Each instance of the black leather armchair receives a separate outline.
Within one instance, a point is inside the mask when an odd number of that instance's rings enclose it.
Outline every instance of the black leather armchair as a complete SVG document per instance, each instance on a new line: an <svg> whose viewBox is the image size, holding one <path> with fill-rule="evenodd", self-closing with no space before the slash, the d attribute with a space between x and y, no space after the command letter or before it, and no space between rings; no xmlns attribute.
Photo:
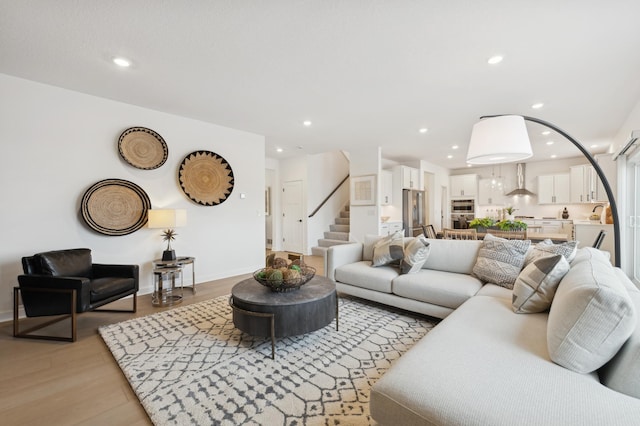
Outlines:
<svg viewBox="0 0 640 426"><path fill-rule="evenodd" d="M92 264L91 249L82 248L45 252L22 258L24 275L18 276L19 287L14 287L14 336L19 337L71 341L76 341L76 317L78 313L96 310L100 307L127 296L133 295L133 310L113 310L101 309L101 311L118 312L137 312L137 293L139 286L139 265L116 265ZM67 318L71 318L71 337L64 337L31 334L32 332ZM64 315L21 332L18 315L19 296L22 296L26 317L56 316Z"/></svg>

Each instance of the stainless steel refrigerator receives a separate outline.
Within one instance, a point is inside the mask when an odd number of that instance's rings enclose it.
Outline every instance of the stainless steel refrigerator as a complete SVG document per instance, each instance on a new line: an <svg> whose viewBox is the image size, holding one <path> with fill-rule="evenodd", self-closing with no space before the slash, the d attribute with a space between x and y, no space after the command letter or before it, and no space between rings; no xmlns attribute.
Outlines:
<svg viewBox="0 0 640 426"><path fill-rule="evenodd" d="M425 217L424 210L425 206L424 201L424 191L404 189L403 192L403 225L405 232L405 236L414 236L422 234L422 224L423 226Z"/></svg>

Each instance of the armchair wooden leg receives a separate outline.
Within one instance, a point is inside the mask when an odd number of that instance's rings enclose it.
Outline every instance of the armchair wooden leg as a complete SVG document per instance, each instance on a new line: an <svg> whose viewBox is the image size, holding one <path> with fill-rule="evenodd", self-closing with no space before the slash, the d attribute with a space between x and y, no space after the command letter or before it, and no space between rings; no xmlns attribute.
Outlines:
<svg viewBox="0 0 640 426"><path fill-rule="evenodd" d="M14 302L13 333L14 337L23 338L61 341L74 342L77 340L77 321L76 304L77 294L75 289L60 289L26 288L14 287ZM22 331L20 331L19 316L19 296L21 291L25 292L66 293L70 294L70 314L62 314L53 319ZM33 332L69 318L71 321L71 337L30 334Z"/></svg>

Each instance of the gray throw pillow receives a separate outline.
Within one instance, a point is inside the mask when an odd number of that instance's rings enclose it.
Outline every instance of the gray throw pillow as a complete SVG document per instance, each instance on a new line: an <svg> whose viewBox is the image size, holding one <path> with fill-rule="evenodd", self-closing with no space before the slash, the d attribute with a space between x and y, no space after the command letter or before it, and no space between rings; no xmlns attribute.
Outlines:
<svg viewBox="0 0 640 426"><path fill-rule="evenodd" d="M607 363L620 349L632 333L637 323L635 307L626 289L616 274L612 264L598 261L582 261L572 266L559 285L549 313L547 327L547 345L551 360L564 367L582 374L590 373Z"/></svg>
<svg viewBox="0 0 640 426"><path fill-rule="evenodd" d="M537 313L546 311L551 306L557 287L561 280L570 269L569 263L562 254L559 254L550 256L538 258L523 269L516 281L513 289L512 298L512 307L515 313Z"/></svg>
<svg viewBox="0 0 640 426"><path fill-rule="evenodd" d="M475 264L473 268L473 275L482 281L492 283L510 289L512 289L515 282L522 269L527 251L531 243L531 240L509 240L497 237L486 233Z"/></svg>
<svg viewBox="0 0 640 426"><path fill-rule="evenodd" d="M401 274L415 273L420 270L426 261L430 252L430 244L424 237L420 236L410 241L405 248L404 255L400 264L400 270Z"/></svg>
<svg viewBox="0 0 640 426"><path fill-rule="evenodd" d="M403 244L404 236L403 231L398 231L393 234L377 242L374 246L373 253L372 266L382 266L403 258Z"/></svg>
<svg viewBox="0 0 640 426"><path fill-rule="evenodd" d="M576 256L578 241L572 241L556 244L553 243L551 239L546 239L535 245L530 248L525 259L525 266L529 265L532 262L539 258L557 254L563 255L568 262L572 262Z"/></svg>

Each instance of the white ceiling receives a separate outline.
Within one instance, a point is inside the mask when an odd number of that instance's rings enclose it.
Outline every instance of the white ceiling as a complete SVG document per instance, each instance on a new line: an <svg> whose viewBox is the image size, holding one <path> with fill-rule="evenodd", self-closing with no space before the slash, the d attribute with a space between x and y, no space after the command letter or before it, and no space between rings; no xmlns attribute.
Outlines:
<svg viewBox="0 0 640 426"><path fill-rule="evenodd" d="M348 151L373 146L382 146L383 157L402 162L416 157L451 168L463 167L472 125L483 115L511 113L533 116L556 124L587 146L612 139L640 97L640 1L550 0L448 0L282 0L260 1L224 0L157 1L0 0L0 72L65 88L265 135L267 156L275 158L340 149ZM530 128L537 160L548 158L552 150L562 157L574 148L562 139L549 149L536 129ZM134 61L130 69L119 69L110 60L121 55ZM490 67L486 59L495 54L504 54L504 62ZM529 108L534 102L545 102L540 111ZM313 126L304 127L302 121L311 119ZM426 135L418 132L420 127L430 128Z"/></svg>

